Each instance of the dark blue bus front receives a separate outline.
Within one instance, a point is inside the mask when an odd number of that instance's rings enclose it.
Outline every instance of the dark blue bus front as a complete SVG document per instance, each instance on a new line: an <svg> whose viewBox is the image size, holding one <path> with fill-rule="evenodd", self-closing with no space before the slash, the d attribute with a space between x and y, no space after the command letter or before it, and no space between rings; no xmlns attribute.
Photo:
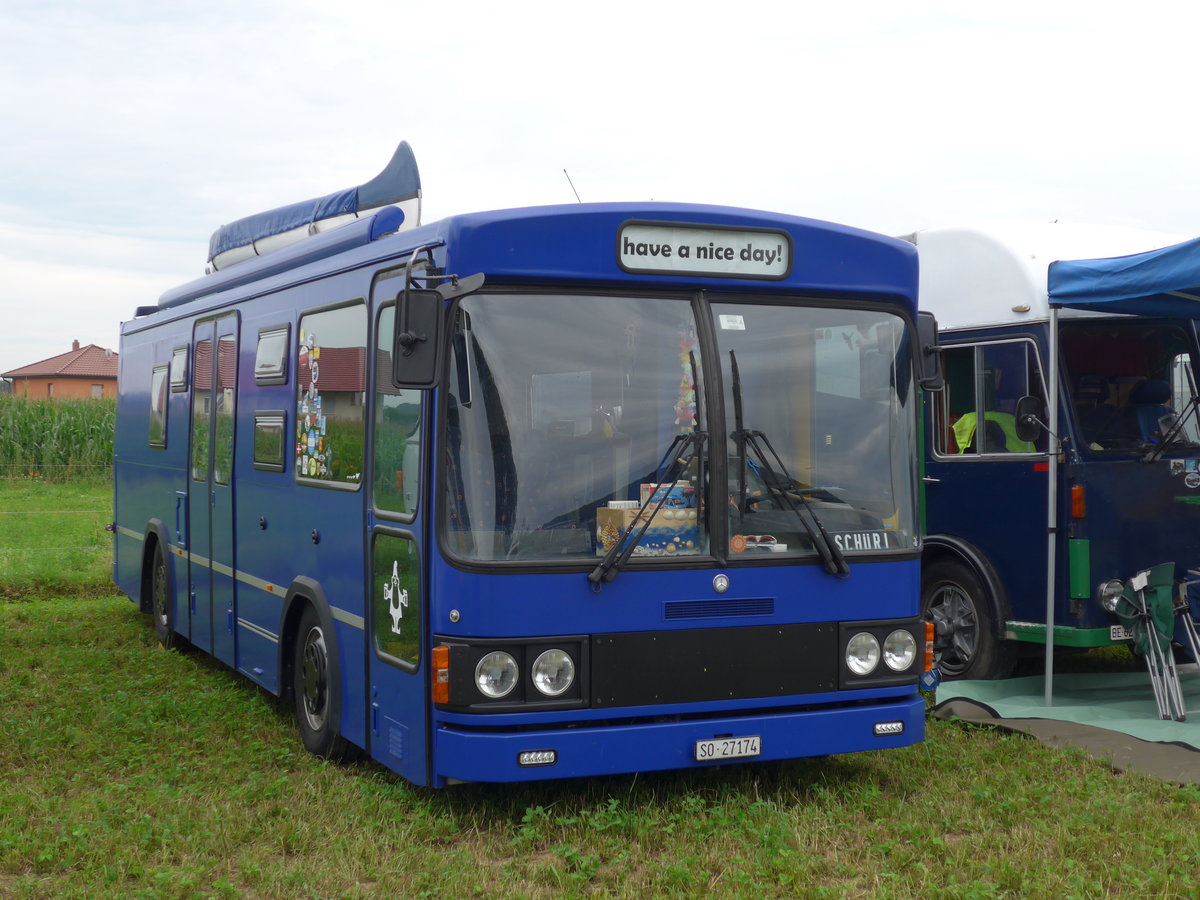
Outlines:
<svg viewBox="0 0 1200 900"><path fill-rule="evenodd" d="M518 223L495 214L452 220L432 254L443 272L486 275L486 286L451 304L441 387L434 393L377 388L375 484L401 508L421 508L425 531L377 526L371 543L375 613L369 617L376 658L393 661L398 675L427 670L430 710L425 779L413 761L423 754L407 713L393 704L386 676L371 676L378 758L424 782L526 780L800 757L904 746L922 739L924 706L916 687L926 659L926 634L920 619L915 447L917 405L913 371L916 266L911 246L811 221L699 207L664 207L636 217L621 207L531 211ZM419 459L434 476L417 488ZM393 313L387 309L378 330L386 335Z"/></svg>

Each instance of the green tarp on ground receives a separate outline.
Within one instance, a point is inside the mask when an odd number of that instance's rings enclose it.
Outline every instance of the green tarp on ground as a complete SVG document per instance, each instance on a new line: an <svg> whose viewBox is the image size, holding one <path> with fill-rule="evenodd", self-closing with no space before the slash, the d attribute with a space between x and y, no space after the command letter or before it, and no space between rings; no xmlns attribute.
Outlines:
<svg viewBox="0 0 1200 900"><path fill-rule="evenodd" d="M935 716L942 719L958 718L971 723L991 725L1026 733L1054 746L1076 746L1108 762L1117 770L1136 770L1179 783L1200 783L1200 674L1193 665L1181 673L1181 684L1189 718L1183 722L1159 720L1148 674L1143 672L1055 674L1053 684L1053 707L1044 706L1044 681L1041 675L992 681L955 681L943 683L936 692Z"/></svg>

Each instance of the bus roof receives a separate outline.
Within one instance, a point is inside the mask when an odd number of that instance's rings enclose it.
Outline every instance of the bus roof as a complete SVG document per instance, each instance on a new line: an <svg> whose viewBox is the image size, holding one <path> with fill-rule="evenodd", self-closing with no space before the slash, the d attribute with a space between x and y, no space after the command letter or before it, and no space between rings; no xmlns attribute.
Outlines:
<svg viewBox="0 0 1200 900"><path fill-rule="evenodd" d="M780 277L757 277L725 271L715 281L728 290L785 291L898 301L913 310L916 251L903 241L851 227L788 215L720 206L659 202L577 204L501 210L457 215L410 230L397 231L403 217L391 207L341 227L315 235L261 257L248 259L164 293L157 304L163 310L222 293L221 302L234 302L243 293L267 290L339 269L405 256L420 246L447 247L447 263L461 276L483 271L490 282L648 285L669 279L673 284L714 286L714 278L694 271L668 271L650 257L645 268L621 265L618 233L630 223L705 229L705 240L728 232L731 242L752 232L781 233L789 250L790 269Z"/></svg>
<svg viewBox="0 0 1200 900"><path fill-rule="evenodd" d="M1159 232L1112 226L1048 223L1013 224L977 227L931 228L902 236L917 247L920 261L920 307L935 314L942 330L1025 323L1049 318L1048 269L1057 260L1081 260L1123 256L1168 246L1181 240L1178 236ZM1090 313L1064 310L1063 315L1086 315Z"/></svg>

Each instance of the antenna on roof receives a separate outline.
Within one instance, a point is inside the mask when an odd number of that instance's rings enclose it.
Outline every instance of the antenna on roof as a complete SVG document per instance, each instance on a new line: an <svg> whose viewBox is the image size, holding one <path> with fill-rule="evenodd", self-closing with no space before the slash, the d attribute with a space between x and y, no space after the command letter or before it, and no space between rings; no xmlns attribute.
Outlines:
<svg viewBox="0 0 1200 900"><path fill-rule="evenodd" d="M564 167L563 171L574 194L578 203L582 203L579 195L566 169Z"/></svg>

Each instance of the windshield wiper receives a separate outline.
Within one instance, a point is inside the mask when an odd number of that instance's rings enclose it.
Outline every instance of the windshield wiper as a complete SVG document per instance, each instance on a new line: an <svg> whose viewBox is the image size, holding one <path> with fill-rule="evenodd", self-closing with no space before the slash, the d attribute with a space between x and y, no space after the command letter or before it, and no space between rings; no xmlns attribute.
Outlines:
<svg viewBox="0 0 1200 900"><path fill-rule="evenodd" d="M1185 443L1179 439L1188 418L1196 414L1198 406L1200 406L1200 397L1193 394L1182 414L1175 417L1174 422L1157 444L1141 458L1140 462L1149 463L1156 462L1173 443Z"/></svg>
<svg viewBox="0 0 1200 900"><path fill-rule="evenodd" d="M699 462L697 476L700 487L704 485L704 444L708 436L706 432L695 431L677 434L656 469L657 484L663 489L651 491L639 509L634 522L642 522L635 535L633 527L621 539L617 540L593 570L587 577L597 591L603 583L611 582L624 565L659 512L666 503L671 493L670 488L695 458ZM653 503L653 510L646 512Z"/></svg>
<svg viewBox="0 0 1200 900"><path fill-rule="evenodd" d="M740 375L735 353L732 349L730 353L735 422L735 431L732 436L737 445L739 456L739 473L738 504L739 516L744 516L743 510L746 499L746 472L748 451L754 452L761 479L769 491L783 503L801 522L822 559L825 570L832 575L848 575L850 571L842 550L831 538L817 515L812 502L796 485L785 465L763 431L744 429ZM778 470L773 469L767 456L767 450L777 463Z"/></svg>

